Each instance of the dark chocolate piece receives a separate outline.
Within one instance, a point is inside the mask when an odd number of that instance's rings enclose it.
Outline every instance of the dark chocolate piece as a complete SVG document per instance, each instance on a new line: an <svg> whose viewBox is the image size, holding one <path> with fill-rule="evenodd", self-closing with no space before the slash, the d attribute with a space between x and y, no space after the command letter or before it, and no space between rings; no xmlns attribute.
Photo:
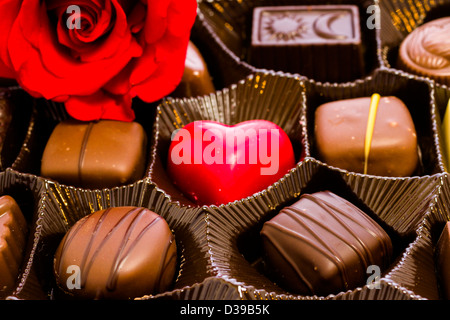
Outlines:
<svg viewBox="0 0 450 320"><path fill-rule="evenodd" d="M435 252L436 254L436 266L439 282L440 287L443 298L450 299L450 222L447 222L441 234L437 243Z"/></svg>
<svg viewBox="0 0 450 320"><path fill-rule="evenodd" d="M271 274L275 277L277 282L291 293L306 295L322 295L335 294L364 285L368 279L367 268L372 265L378 266L382 271L389 265L392 253L392 243L386 232L372 219L353 204L328 191L311 194L305 194L294 204L281 210L279 214L269 221L265 223L261 231L266 259Z"/></svg>
<svg viewBox="0 0 450 320"><path fill-rule="evenodd" d="M258 7L254 8L251 44L249 56L249 62L257 67L301 74L319 81L339 82L353 80L361 77L364 73L363 49L360 31L358 7L353 5L319 5L315 6L284 6Z"/></svg>
<svg viewBox="0 0 450 320"><path fill-rule="evenodd" d="M420 26L409 34L400 45L398 64L399 68L418 75L429 77L445 85L450 85L450 20L450 16L445 18L437 19Z"/></svg>
<svg viewBox="0 0 450 320"><path fill-rule="evenodd" d="M147 140L145 132L140 124L136 122L126 122L107 120L103 120L96 122L84 122L69 120L60 123L56 126L49 139L43 154L41 168L41 175L56 180L61 183L87 188L106 188L135 182L143 177L146 163L146 146Z"/></svg>
<svg viewBox="0 0 450 320"><path fill-rule="evenodd" d="M3 293L13 289L17 279L22 261L26 243L26 237L28 228L26 221L20 208L16 202L12 197L6 195L1 197L0 198L0 295Z"/></svg>
<svg viewBox="0 0 450 320"><path fill-rule="evenodd" d="M181 98L186 97L193 97L205 95L216 92L206 63L204 60L202 55L194 43L190 41L188 46L185 64L185 67L182 79L180 83L171 95L172 96Z"/></svg>
<svg viewBox="0 0 450 320"><path fill-rule="evenodd" d="M177 258L176 245L173 234L167 223L162 217L146 208L134 207L114 207L95 212L76 222L63 238L55 254L54 263L54 272L58 286L64 291L78 298L89 299L131 299L145 295L154 294L165 291L172 285L176 268Z"/></svg>
<svg viewBox="0 0 450 320"><path fill-rule="evenodd" d="M361 98L340 100L326 103L318 107L315 113L315 139L318 158L329 165L355 172L364 173L364 165L365 159L364 152L365 138L371 98L366 96ZM418 166L417 136L414 124L408 109L400 99L392 96L388 97L381 97L378 107L368 161L367 174L386 176L411 176Z"/></svg>

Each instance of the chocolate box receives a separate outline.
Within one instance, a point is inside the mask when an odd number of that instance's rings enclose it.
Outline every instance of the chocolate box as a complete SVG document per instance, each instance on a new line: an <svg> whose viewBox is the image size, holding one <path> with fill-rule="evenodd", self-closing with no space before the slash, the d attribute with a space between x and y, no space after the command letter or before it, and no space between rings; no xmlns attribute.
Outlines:
<svg viewBox="0 0 450 320"><path fill-rule="evenodd" d="M252 64L249 58L252 14L255 7L277 6L282 4L274 1L199 1L198 15L191 37L203 55L218 91L209 95L194 97L167 97L151 105L135 100L136 119L145 129L149 141L145 174L138 180L125 185L93 190L64 184L41 176L40 163L45 144L54 126L69 117L61 105L41 99L33 99L19 88L5 86L1 94L14 96L14 108L27 116L14 116L1 151L0 191L14 197L24 213L30 230L26 250L15 287L0 295L0 299L39 300L72 299L58 291L52 272L54 252L62 237L75 222L94 211L117 206L141 206L153 210L165 219L174 233L178 248L178 265L172 288L164 292L134 297L140 300L428 300L444 299L440 277L436 272L436 245L445 223L450 220L449 200L450 183L442 139L441 125L450 95L448 87L428 79L396 68L398 48L404 37L422 23L443 16L450 6L448 1L401 2L389 0L379 2L365 1L282 1L283 6L350 5L358 7L365 70L361 75L337 81L329 81L295 71L262 68ZM341 292L332 292L322 296L295 295L272 279L267 270L260 233L263 224L305 193L331 190L368 214L389 234L393 243L393 259L374 287L369 283ZM275 122L286 131L294 147L297 162L285 176L266 188L245 198L221 205L199 206L189 201L172 183L165 172L168 146L174 131L195 120L215 120L229 125L251 119L265 119ZM374 93L399 96L409 108L417 133L420 167L409 177L389 177L363 174L328 165L318 158L314 130L314 111L322 103L343 99L369 96ZM379 28L374 23L367 27L368 19L378 11L382 19Z"/></svg>

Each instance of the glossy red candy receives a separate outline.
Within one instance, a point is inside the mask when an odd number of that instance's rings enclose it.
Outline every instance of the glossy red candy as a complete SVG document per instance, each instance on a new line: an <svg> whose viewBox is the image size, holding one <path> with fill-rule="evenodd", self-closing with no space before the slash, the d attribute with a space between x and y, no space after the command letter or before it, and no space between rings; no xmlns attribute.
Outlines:
<svg viewBox="0 0 450 320"><path fill-rule="evenodd" d="M188 197L198 204L203 205L220 205L247 197L263 190L278 180L294 168L296 164L293 147L287 134L278 126L270 121L262 120L253 120L242 122L233 126L229 126L213 121L204 120L190 123L173 134L169 150L167 170L175 185Z"/></svg>

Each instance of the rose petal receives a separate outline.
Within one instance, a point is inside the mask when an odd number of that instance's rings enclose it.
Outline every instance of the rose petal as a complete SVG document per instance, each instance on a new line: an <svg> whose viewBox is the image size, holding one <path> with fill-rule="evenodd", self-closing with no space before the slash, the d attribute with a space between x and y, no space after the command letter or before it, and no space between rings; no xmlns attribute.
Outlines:
<svg viewBox="0 0 450 320"><path fill-rule="evenodd" d="M135 117L134 112L131 107L132 105L132 101L131 96L127 95L123 96L122 95L114 96L102 90L101 90L92 95L86 96L71 96L65 103L66 111L74 118L83 121L92 121L102 119L125 121L133 121Z"/></svg>
<svg viewBox="0 0 450 320"><path fill-rule="evenodd" d="M150 5L161 17L163 15L160 10L164 9L168 10L165 20L169 25L173 23L181 29L174 32L172 26L167 29L164 37L153 43L148 43L142 56L134 59L135 64L135 68L131 75L131 82L133 86L131 94L138 97L147 102L153 102L172 92L180 82L184 71L187 49L191 28L195 21L197 5L196 0L190 0L186 1L173 1L170 6L161 6L157 8ZM157 13L153 12L152 17ZM147 20L152 19L147 16ZM146 13L150 14L150 10Z"/></svg>
<svg viewBox="0 0 450 320"><path fill-rule="evenodd" d="M141 31L145 24L146 18L146 8L141 2L137 2L130 14L127 14L128 22L128 24L132 32L133 33L137 33Z"/></svg>
<svg viewBox="0 0 450 320"><path fill-rule="evenodd" d="M133 60L133 69L130 75L130 84L134 85L138 84L144 81L153 74L158 67L158 64L156 56L156 46L148 46L144 49L144 53L140 57Z"/></svg>
<svg viewBox="0 0 450 320"><path fill-rule="evenodd" d="M131 45L130 43L134 41L127 21L127 17L121 6L116 0L105 2L105 7L98 10L98 12L92 12L96 9L88 6L81 7L82 20L88 19L93 20L88 23L93 25L92 30L88 31L73 29L67 29L64 21L60 21L66 18L65 12L59 8L55 10L60 19L58 26L58 38L60 43L71 49L71 55L76 58L84 62L90 62L100 60L111 57L124 48ZM104 40L99 38L108 32L110 32ZM111 22L113 10L115 14L115 19ZM109 30L112 24L112 30Z"/></svg>
<svg viewBox="0 0 450 320"><path fill-rule="evenodd" d="M68 29L67 24L67 19L69 19L66 12L67 8L67 5L63 5L52 10L58 18L57 31L59 42L76 52L83 52L90 49L93 42L109 31L111 23L111 4L108 0L104 8L97 8L97 6L92 6L92 2L88 2L88 5L82 5L78 3L74 3L80 7L80 18L82 22L89 21L90 27L91 28L79 30L75 28L73 29Z"/></svg>
<svg viewBox="0 0 450 320"><path fill-rule="evenodd" d="M9 55L6 44L7 44L11 29L21 7L21 2L16 0L5 0L0 2L0 45L0 60L3 62L4 68L1 69L10 68L11 64ZM5 69L1 72L6 74ZM14 71L9 71L10 75Z"/></svg>
<svg viewBox="0 0 450 320"><path fill-rule="evenodd" d="M190 32L191 27L194 23L196 18L196 14L186 14L187 13L196 12L197 8L197 1L172 1L170 8L169 6L168 23L168 28L170 33L176 36L181 37Z"/></svg>
<svg viewBox="0 0 450 320"><path fill-rule="evenodd" d="M131 88L130 78L131 76L130 75L133 69L133 62L130 62L123 70L108 82L104 87L103 85L103 89L115 95L123 95L128 94Z"/></svg>
<svg viewBox="0 0 450 320"><path fill-rule="evenodd" d="M97 91L123 69L133 57L138 56L142 53L142 48L134 41L130 40L130 44L127 48L124 43L122 49L115 56L90 63L84 63L74 59L57 41L55 33L51 31L46 12L45 5L38 6L39 1L29 0L24 0L21 12L11 31L13 36L11 36L8 43L12 62L25 89L41 93L47 100L62 95L90 95ZM34 26L34 30L30 29L26 22L36 16L41 18L37 24L40 28ZM92 73L96 77L86 77ZM132 39L131 34L128 39Z"/></svg>
<svg viewBox="0 0 450 320"><path fill-rule="evenodd" d="M111 24L115 21L112 21L113 11L110 1L106 1L105 6L100 10L96 12L95 19L89 15L86 16L86 18L90 18L88 20L91 27L89 30L82 30L72 29L74 30L73 34L77 36L80 41L88 43L95 41L107 33L110 29ZM81 20L83 20L83 12L86 7L82 7L81 10L82 15ZM120 11L122 11L120 7Z"/></svg>
<svg viewBox="0 0 450 320"><path fill-rule="evenodd" d="M115 9L116 15L114 26L107 38L101 43L97 43L98 45L95 49L90 52L82 54L80 57L81 60L86 62L99 60L111 57L122 50L120 49L124 47L137 46L135 47L141 49L132 35L127 22L127 18L124 12L116 0L112 0L112 5L113 3ZM142 54L142 50L140 50L133 54L134 57Z"/></svg>
<svg viewBox="0 0 450 320"><path fill-rule="evenodd" d="M14 79L16 75L14 71L8 67L0 60L0 78L9 78Z"/></svg>
<svg viewBox="0 0 450 320"><path fill-rule="evenodd" d="M144 29L145 41L148 43L153 43L157 41L163 37L167 27L167 18L170 1L147 1L147 14L146 23ZM184 0L187 1L193 1L191 0Z"/></svg>
<svg viewBox="0 0 450 320"><path fill-rule="evenodd" d="M138 97L147 102L153 102L172 92L180 82L184 71L187 48L189 37L185 39L177 38L177 42L172 39L166 39L163 41L158 42L156 58L157 62L157 69L153 72L144 80L134 85L131 91L131 94ZM160 56L163 51L167 55L163 58ZM139 62L144 61L140 57ZM167 50L170 46L171 50ZM136 70L140 70L138 66Z"/></svg>

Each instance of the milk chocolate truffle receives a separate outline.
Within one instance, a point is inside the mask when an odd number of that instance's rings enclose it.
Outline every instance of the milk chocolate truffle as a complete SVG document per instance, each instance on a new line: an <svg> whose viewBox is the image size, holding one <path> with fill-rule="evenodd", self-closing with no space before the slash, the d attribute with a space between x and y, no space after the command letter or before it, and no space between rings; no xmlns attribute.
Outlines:
<svg viewBox="0 0 450 320"><path fill-rule="evenodd" d="M450 29L450 17L445 17L424 24L413 31L407 36L401 44L399 50L398 67L406 71L422 76L428 77L446 85L450 85Z"/></svg>
<svg viewBox="0 0 450 320"><path fill-rule="evenodd" d="M435 252L436 256L436 266L439 282L440 287L443 298L450 300L450 222L447 222L438 240Z"/></svg>
<svg viewBox="0 0 450 320"><path fill-rule="evenodd" d="M188 45L187 53L185 63L185 67L182 79L176 90L170 95L172 96L181 98L186 97L193 97L206 95L215 92L215 88L205 60L199 50L191 40Z"/></svg>
<svg viewBox="0 0 450 320"><path fill-rule="evenodd" d="M16 282L17 278L23 258L23 255L26 243L26 237L28 228L26 221L20 208L14 199L9 196L5 195L0 198L0 295L4 292L11 290Z"/></svg>
<svg viewBox="0 0 450 320"><path fill-rule="evenodd" d="M266 260L269 272L275 277L277 283L291 293L306 295L323 295L334 294L364 285L368 278L367 269L370 265L378 266L382 271L389 265L392 253L392 245L391 240L387 234L376 222L354 205L346 200L328 191L305 194L294 204L281 210L279 214L269 221L264 223L261 233Z"/></svg>
<svg viewBox="0 0 450 320"><path fill-rule="evenodd" d="M365 156L364 152L366 132L369 110L371 102L371 97L363 97L329 102L318 107L315 113L315 139L318 158L329 165L355 172L364 173ZM406 105L398 97L389 96L380 98L375 123L368 161L367 174L383 176L411 176L415 171L418 164L417 134L412 118Z"/></svg>
<svg viewBox="0 0 450 320"><path fill-rule="evenodd" d="M93 189L98 188L107 188L134 182L142 178L144 173L146 162L146 146L147 140L145 131L139 123L105 120L94 122L84 122L72 120L68 120L59 123L51 134L44 151L41 164L41 175L64 184Z"/></svg>
<svg viewBox="0 0 450 320"><path fill-rule="evenodd" d="M95 212L76 222L63 238L54 256L54 272L57 283L61 289L77 298L88 299L132 299L140 296L162 292L170 287L174 278L177 260L174 236L167 223L162 217L146 208L134 207L115 207Z"/></svg>
<svg viewBox="0 0 450 320"><path fill-rule="evenodd" d="M254 8L251 42L249 57L249 62L256 67L301 74L319 81L340 82L353 80L362 76L364 72L363 46L361 36L358 7L353 5L313 5L309 6L280 6L258 7Z"/></svg>

